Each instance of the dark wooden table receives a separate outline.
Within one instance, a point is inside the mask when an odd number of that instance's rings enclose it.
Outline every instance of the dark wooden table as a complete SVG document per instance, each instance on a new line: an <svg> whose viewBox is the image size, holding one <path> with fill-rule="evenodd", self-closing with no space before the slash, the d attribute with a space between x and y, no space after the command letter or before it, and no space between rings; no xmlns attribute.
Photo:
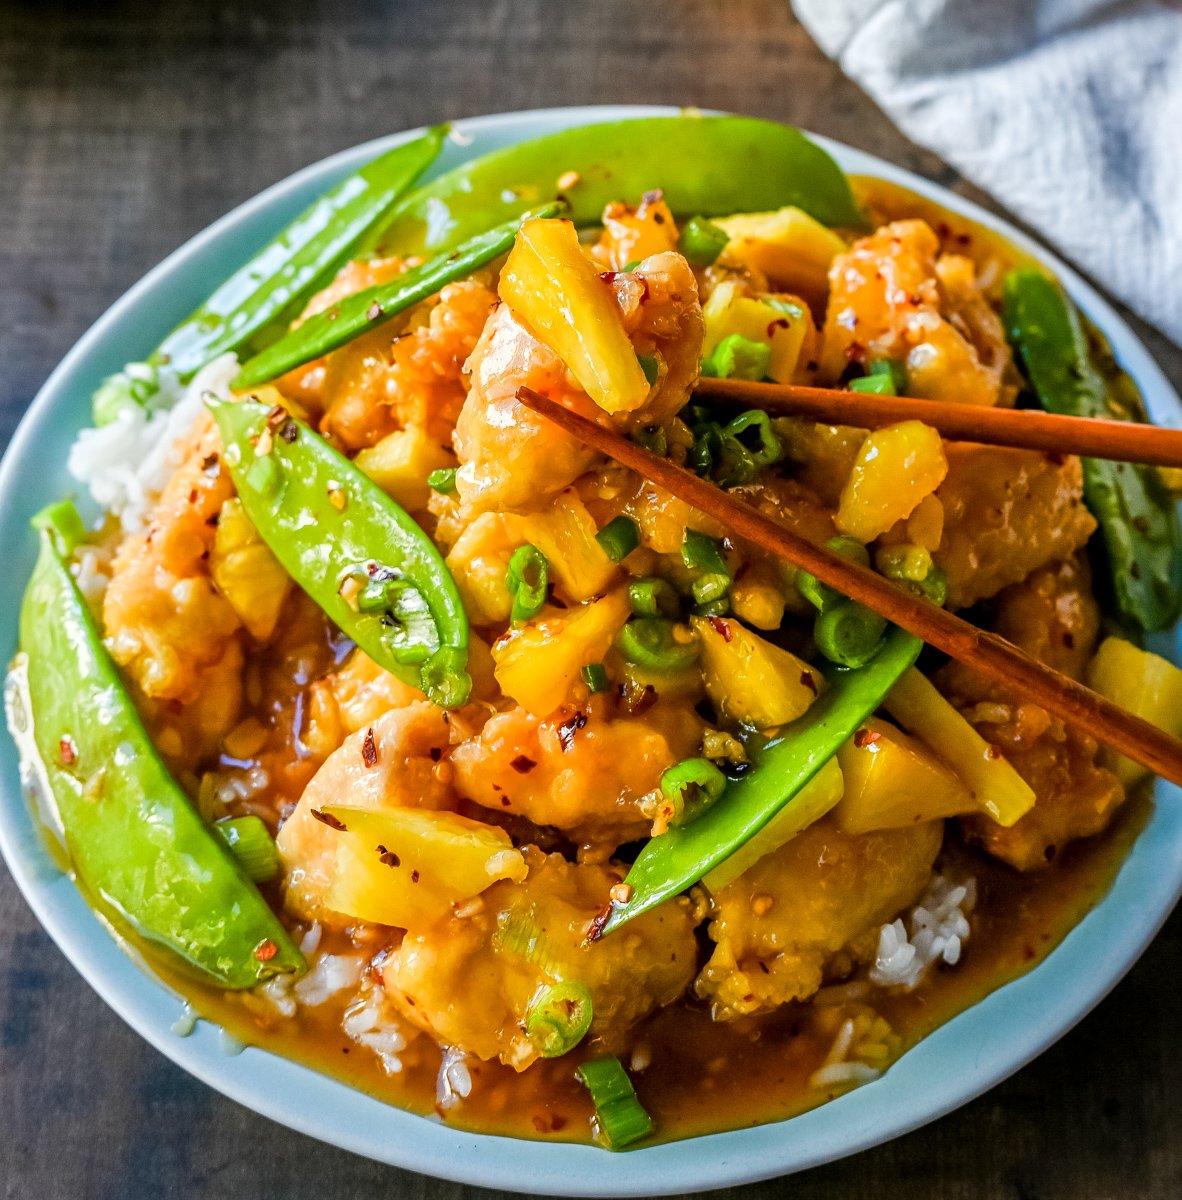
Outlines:
<svg viewBox="0 0 1182 1200"><path fill-rule="evenodd" d="M544 106L604 102L694 103L779 118L846 140L968 192L947 165L913 146L820 54L780 0L435 0L239 3L204 0L128 3L0 0L0 437L5 442L46 374L88 325L152 264L224 211L307 162L381 133L450 117ZM100 1002L41 931L5 871L0 872L0 1189L5 1197L347 1197L378 1194L450 1200L469 1190L393 1170L313 1142L249 1113L187 1076L143 1042ZM1129 977L1076 1031L1010 1081L934 1126L847 1161L734 1194L842 1200L887 1196L923 1200L1175 1200L1182 1195L1182 1038L1174 989L1182 979L1182 922L1176 914ZM1151 333L1146 338L1176 384L1182 385L1182 353Z"/></svg>

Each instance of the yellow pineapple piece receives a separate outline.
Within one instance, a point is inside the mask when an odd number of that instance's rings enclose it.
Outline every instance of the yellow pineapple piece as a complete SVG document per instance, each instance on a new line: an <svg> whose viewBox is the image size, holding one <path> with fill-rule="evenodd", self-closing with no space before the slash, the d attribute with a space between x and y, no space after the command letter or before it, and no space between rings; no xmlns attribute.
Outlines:
<svg viewBox="0 0 1182 1200"><path fill-rule="evenodd" d="M223 503L210 556L210 570L216 585L253 637L265 641L273 633L291 585L291 578L263 541L236 497Z"/></svg>
<svg viewBox="0 0 1182 1200"><path fill-rule="evenodd" d="M724 265L749 266L766 275L773 284L792 290L801 290L814 294L826 292L828 271L833 259L849 247L841 237L798 208L787 207L773 212L740 214L714 221L730 238L721 260Z"/></svg>

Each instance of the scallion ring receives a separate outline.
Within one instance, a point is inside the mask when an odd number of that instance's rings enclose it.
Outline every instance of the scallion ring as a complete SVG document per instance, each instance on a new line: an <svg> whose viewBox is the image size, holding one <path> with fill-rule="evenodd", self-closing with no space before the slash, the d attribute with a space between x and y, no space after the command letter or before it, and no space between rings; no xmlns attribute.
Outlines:
<svg viewBox="0 0 1182 1200"><path fill-rule="evenodd" d="M887 625L884 618L854 601L846 600L819 613L814 626L814 637L821 653L832 662L844 667L859 668L870 662L881 648Z"/></svg>
<svg viewBox="0 0 1182 1200"><path fill-rule="evenodd" d="M681 644L674 640L672 622L658 618L644 617L631 620L620 630L616 640L616 647L627 662L657 673L674 673L691 666L699 654L696 643Z"/></svg>
<svg viewBox="0 0 1182 1200"><path fill-rule="evenodd" d="M559 1057L574 1049L587 1033L593 1018L592 995L583 984L572 981L563 981L546 988L531 1000L526 1016L526 1035L543 1058Z"/></svg>
<svg viewBox="0 0 1182 1200"><path fill-rule="evenodd" d="M708 759L701 756L684 760L667 769L661 776L659 787L673 809L669 825L683 824L710 806L722 795L727 783L726 776Z"/></svg>
<svg viewBox="0 0 1182 1200"><path fill-rule="evenodd" d="M599 1137L612 1149L620 1149L648 1135L654 1128L652 1120L639 1101L619 1058L607 1057L583 1063L578 1069L578 1075L589 1091L595 1108Z"/></svg>
<svg viewBox="0 0 1182 1200"><path fill-rule="evenodd" d="M528 543L515 550L508 563L506 583L512 599L511 618L515 624L530 620L540 612L546 600L549 571L547 557L536 547Z"/></svg>
<svg viewBox="0 0 1182 1200"><path fill-rule="evenodd" d="M613 562L619 563L638 547L640 542L640 534L638 524L631 518L622 514L612 520L596 534L596 540L604 551Z"/></svg>
<svg viewBox="0 0 1182 1200"><path fill-rule="evenodd" d="M653 577L634 580L629 586L629 598L632 610L635 616L676 618L680 614L681 602L675 589L664 579Z"/></svg>

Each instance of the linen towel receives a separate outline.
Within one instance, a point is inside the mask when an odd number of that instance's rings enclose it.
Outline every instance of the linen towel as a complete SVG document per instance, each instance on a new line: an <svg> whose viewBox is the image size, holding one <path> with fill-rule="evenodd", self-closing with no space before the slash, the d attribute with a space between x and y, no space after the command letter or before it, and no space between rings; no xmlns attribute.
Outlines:
<svg viewBox="0 0 1182 1200"><path fill-rule="evenodd" d="M1182 345L1182 0L798 0L792 0L798 16L826 53L870 94L912 140L932 150L1038 230L1047 241L1144 318Z"/></svg>

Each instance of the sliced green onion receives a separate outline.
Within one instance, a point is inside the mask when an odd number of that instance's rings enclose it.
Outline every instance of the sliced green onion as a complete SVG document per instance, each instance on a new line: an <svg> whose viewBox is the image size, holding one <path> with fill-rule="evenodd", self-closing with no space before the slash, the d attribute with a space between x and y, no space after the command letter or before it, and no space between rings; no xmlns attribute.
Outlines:
<svg viewBox="0 0 1182 1200"><path fill-rule="evenodd" d="M618 515L596 534L596 539L609 558L615 563L619 563L638 547L640 540L640 532L637 524L630 516Z"/></svg>
<svg viewBox="0 0 1182 1200"><path fill-rule="evenodd" d="M581 676L588 689L593 693L601 693L609 690L610 682L604 663L592 663L584 666L581 670Z"/></svg>
<svg viewBox="0 0 1182 1200"><path fill-rule="evenodd" d="M514 623L528 621L538 614L546 599L548 580L548 562L544 554L531 544L525 544L514 551L508 563L506 583L512 599L511 618Z"/></svg>
<svg viewBox="0 0 1182 1200"><path fill-rule="evenodd" d="M492 935L492 945L495 952L508 954L530 963L546 974L559 975L564 969L560 962L553 943L538 926L532 916L531 909L525 906L520 906L498 913L497 924Z"/></svg>
<svg viewBox="0 0 1182 1200"><path fill-rule="evenodd" d="M856 668L864 666L872 660L881 648L887 625L884 618L854 601L847 600L819 613L814 626L814 637L821 653L832 662L842 666Z"/></svg>
<svg viewBox="0 0 1182 1200"><path fill-rule="evenodd" d="M597 1136L611 1149L620 1149L650 1134L654 1127L651 1118L641 1105L619 1058L607 1057L583 1063L578 1069L578 1075L589 1091L596 1111Z"/></svg>
<svg viewBox="0 0 1182 1200"><path fill-rule="evenodd" d="M617 648L626 661L658 673L672 673L689 667L698 657L697 643L680 644L674 640L672 622L658 618L644 617L631 620L621 630L616 639Z"/></svg>
<svg viewBox="0 0 1182 1200"><path fill-rule="evenodd" d="M694 599L699 605L708 605L723 598L729 590L732 582L729 574L715 573L706 573L693 582L691 588Z"/></svg>
<svg viewBox="0 0 1182 1200"><path fill-rule="evenodd" d="M726 777L708 758L694 757L682 761L667 769L661 776L659 787L674 809L669 824L674 825L683 824L710 806L722 795L727 783Z"/></svg>
<svg viewBox="0 0 1182 1200"><path fill-rule="evenodd" d="M732 378L759 381L765 379L770 363L771 348L767 343L755 341L738 334L733 334L721 340L702 364L702 375L709 377Z"/></svg>
<svg viewBox="0 0 1182 1200"><path fill-rule="evenodd" d="M122 371L105 378L92 397L92 419L95 426L107 425L115 420L124 409L144 408L159 390L159 380L156 367L147 362L134 362L126 365Z"/></svg>
<svg viewBox="0 0 1182 1200"><path fill-rule="evenodd" d="M458 468L441 468L431 471L427 478L428 485L436 492L442 494L449 494L455 491L456 485L456 477Z"/></svg>
<svg viewBox="0 0 1182 1200"><path fill-rule="evenodd" d="M629 586L629 598L632 610L635 615L643 617L660 617L676 618L680 613L681 605L677 592L666 580L654 577L635 580Z"/></svg>
<svg viewBox="0 0 1182 1200"><path fill-rule="evenodd" d="M822 583L808 571L798 570L794 578L795 586L802 597L812 604L821 612L825 612L845 600L844 596L831 586ZM865 545L855 539L844 536L838 536L828 540L825 544L827 548L847 559L863 566L870 566L870 557Z"/></svg>
<svg viewBox="0 0 1182 1200"><path fill-rule="evenodd" d="M729 241L729 236L720 226L701 216L695 216L688 220L683 227L679 241L678 249L689 262L700 267L705 267L713 264L725 248Z"/></svg>
<svg viewBox="0 0 1182 1200"><path fill-rule="evenodd" d="M526 1013L526 1036L544 1058L559 1057L574 1049L587 1033L593 1018L592 996L585 986L578 982L564 981L546 988L531 1001Z"/></svg>
<svg viewBox="0 0 1182 1200"><path fill-rule="evenodd" d="M730 609L730 599L729 593L711 601L696 604L694 608L694 614L705 618L726 616Z"/></svg>
<svg viewBox="0 0 1182 1200"><path fill-rule="evenodd" d="M265 823L257 816L251 815L216 822L213 827L223 838L246 875L255 883L265 883L275 878L280 870L280 861L274 841Z"/></svg>
<svg viewBox="0 0 1182 1200"><path fill-rule="evenodd" d="M658 379L660 366L659 361L655 355L638 355L638 361L650 387L656 383Z"/></svg>
<svg viewBox="0 0 1182 1200"><path fill-rule="evenodd" d="M740 443L750 456L753 462L760 467L769 466L779 461L783 457L785 452L783 444L772 428L770 417L767 412L760 410L750 410L731 420L722 430L723 436L733 438ZM742 433L754 429L758 436L758 445L754 447L740 440Z"/></svg>
<svg viewBox="0 0 1182 1200"><path fill-rule="evenodd" d="M878 395L893 396L897 394L890 376L886 374L874 374L854 379L849 382L848 389L859 393Z"/></svg>
<svg viewBox="0 0 1182 1200"><path fill-rule="evenodd" d="M635 271L639 266L642 260L640 259L633 259L626 263L623 269L623 273L629 273Z"/></svg>
<svg viewBox="0 0 1182 1200"><path fill-rule="evenodd" d="M667 454L668 446L667 432L662 425L648 425L637 429L632 435L632 440L643 448L656 455L663 456Z"/></svg>
<svg viewBox="0 0 1182 1200"><path fill-rule="evenodd" d="M719 542L714 538L697 530L687 528L681 549L681 555L684 565L691 569L697 569L707 573L730 575L730 571Z"/></svg>

